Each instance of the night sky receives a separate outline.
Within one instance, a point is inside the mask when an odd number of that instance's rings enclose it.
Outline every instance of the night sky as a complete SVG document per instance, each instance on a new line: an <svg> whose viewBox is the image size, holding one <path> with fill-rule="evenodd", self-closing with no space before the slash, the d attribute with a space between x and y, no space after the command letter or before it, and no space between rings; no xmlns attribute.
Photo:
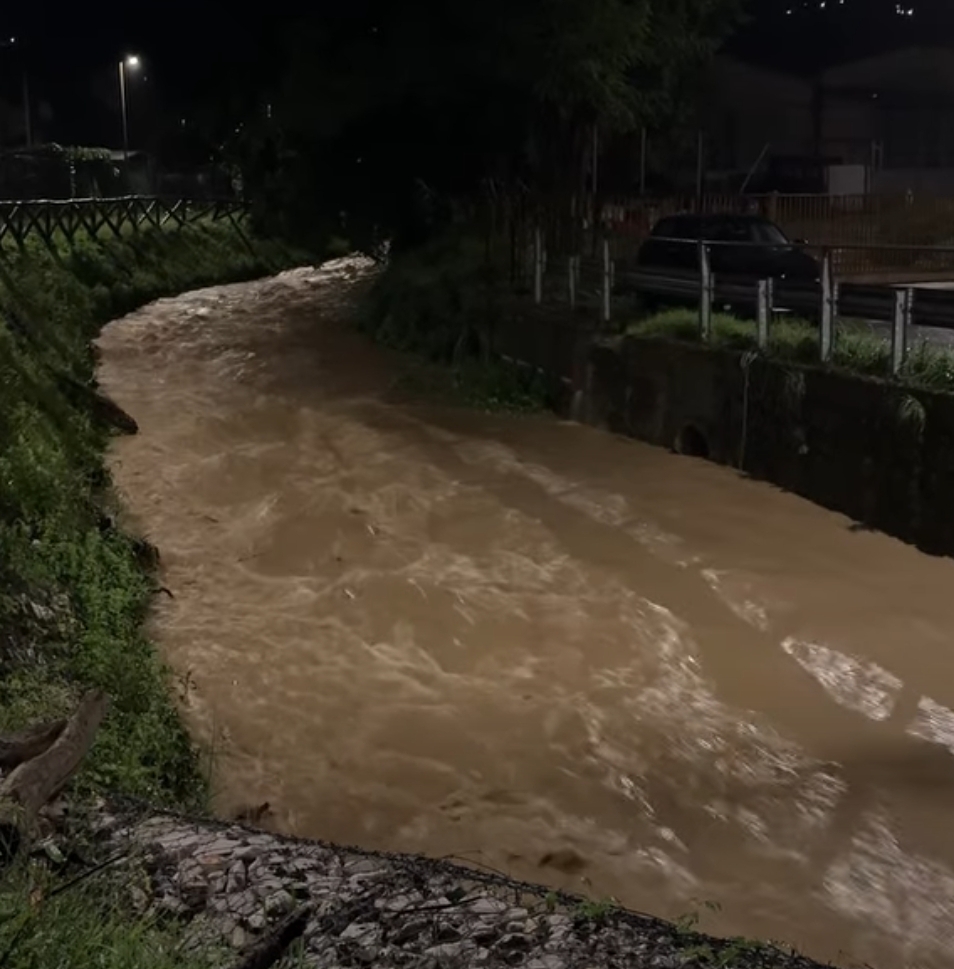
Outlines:
<svg viewBox="0 0 954 969"><path fill-rule="evenodd" d="M133 142L138 141L156 116L186 118L205 97L260 86L276 75L281 62L279 39L302 6L274 2L247 7L254 15L243 15L241 4L175 0L159 4L103 0L87 5L27 0L15 6L5 2L0 18L0 38L17 36L19 50L0 47L0 96L9 102L19 102L21 63L27 63L34 99L52 104L53 116L43 127L43 135L64 142L119 145L117 62L124 53L137 53L143 57L143 70L130 79L129 101ZM807 73L834 62L908 44L954 44L954 0L750 0L750 21L729 45L730 51L765 65Z"/></svg>
<svg viewBox="0 0 954 969"><path fill-rule="evenodd" d="M55 114L43 133L63 142L118 145L121 132L118 113L118 62L124 54L138 54L143 61L140 70L129 74L129 108L133 142L137 142L136 130L160 108L165 115L188 116L204 98L246 87L254 87L275 73L277 41L290 18L281 14L281 3L264 4L255 18L240 16L240 5L172 0L162 4L102 1L87 5L39 0L0 12L0 38L17 37L17 49L0 48L0 94L8 101L20 102L21 66L26 64L34 101L49 101Z"/></svg>

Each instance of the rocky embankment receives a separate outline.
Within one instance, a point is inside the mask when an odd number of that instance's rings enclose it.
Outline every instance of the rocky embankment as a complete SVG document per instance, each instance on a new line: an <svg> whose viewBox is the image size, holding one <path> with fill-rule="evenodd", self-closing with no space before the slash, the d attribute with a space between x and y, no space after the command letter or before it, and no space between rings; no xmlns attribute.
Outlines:
<svg viewBox="0 0 954 969"><path fill-rule="evenodd" d="M184 951L231 948L237 957L295 910L307 923L289 965L321 967L403 967L445 969L460 967L518 967L541 969L708 966L807 969L815 964L799 956L750 942L713 940L651 917L615 909L482 872L417 857L376 854L314 842L294 840L238 825L152 814L113 804L95 814L91 825L104 858L113 857L111 875L129 879L131 900L140 915L173 917L187 922Z"/></svg>

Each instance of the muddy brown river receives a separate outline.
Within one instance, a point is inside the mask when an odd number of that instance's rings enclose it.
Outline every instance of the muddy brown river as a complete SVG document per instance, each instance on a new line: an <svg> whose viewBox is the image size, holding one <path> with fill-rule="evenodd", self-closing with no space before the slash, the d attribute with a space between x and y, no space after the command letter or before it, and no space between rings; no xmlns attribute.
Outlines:
<svg viewBox="0 0 954 969"><path fill-rule="evenodd" d="M851 531L848 520L730 470L548 417L498 416L407 400L395 382L407 365L352 332L345 319L366 268L346 261L249 284L207 290L160 302L105 328L100 379L109 393L140 422L141 434L116 442L112 469L135 523L162 549L165 582L176 598L160 602L154 628L194 735L210 753L217 811L227 814L267 800L273 829L374 848L447 856L671 917L697 912L706 930L780 940L845 965L942 967L954 962L954 562L931 558L882 535Z"/></svg>

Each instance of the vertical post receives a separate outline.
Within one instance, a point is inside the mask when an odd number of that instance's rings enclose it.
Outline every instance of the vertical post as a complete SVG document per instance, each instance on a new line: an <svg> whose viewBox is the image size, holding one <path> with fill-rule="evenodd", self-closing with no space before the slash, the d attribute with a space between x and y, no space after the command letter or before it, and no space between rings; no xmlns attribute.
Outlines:
<svg viewBox="0 0 954 969"><path fill-rule="evenodd" d="M704 192L704 169L705 165L704 158L704 153L705 147L703 130L699 129L698 133L697 148L697 170L696 189L697 199L701 202Z"/></svg>
<svg viewBox="0 0 954 969"><path fill-rule="evenodd" d="M126 86L126 82L125 59L121 59L119 63L119 74L122 120L123 145L124 162L128 165L128 159L129 155L128 146L128 120ZM128 170L125 175L128 179Z"/></svg>
<svg viewBox="0 0 954 969"><path fill-rule="evenodd" d="M832 268L832 261L831 250L825 249L822 256L820 342L820 355L822 363L826 363L830 360L834 342L835 304L835 291Z"/></svg>
<svg viewBox="0 0 954 969"><path fill-rule="evenodd" d="M534 302L539 305L542 301L543 254L542 251L542 237L540 228L536 227L534 231L534 248L533 252L534 274Z"/></svg>
<svg viewBox="0 0 954 969"><path fill-rule="evenodd" d="M610 258L610 248L608 238L603 238L603 285L602 318L603 322L609 322L611 317L612 264Z"/></svg>
<svg viewBox="0 0 954 969"><path fill-rule="evenodd" d="M710 339L711 329L713 291L713 281L711 269L710 252L709 248L704 241L700 241L699 246L700 281L700 301L699 306L700 336L704 343Z"/></svg>
<svg viewBox="0 0 954 969"><path fill-rule="evenodd" d="M569 292L569 304L572 310L576 305L576 274L575 269L576 257L570 255L569 260L568 290Z"/></svg>
<svg viewBox="0 0 954 969"><path fill-rule="evenodd" d="M644 196L646 189L646 173L647 159L648 135L646 126L643 126L641 130L640 159L640 175L639 186L640 196Z"/></svg>
<svg viewBox="0 0 954 969"><path fill-rule="evenodd" d="M764 350L768 347L769 327L772 301L771 297L772 279L763 279L758 281L757 298L757 345L760 350Z"/></svg>
<svg viewBox="0 0 954 969"><path fill-rule="evenodd" d="M907 351L908 334L912 316L914 293L912 288L896 290L891 343L891 371L893 376L899 376L903 367Z"/></svg>
<svg viewBox="0 0 954 969"><path fill-rule="evenodd" d="M592 192L594 200L594 209L595 207L595 201L598 191L599 132L598 127L594 122L592 133Z"/></svg>

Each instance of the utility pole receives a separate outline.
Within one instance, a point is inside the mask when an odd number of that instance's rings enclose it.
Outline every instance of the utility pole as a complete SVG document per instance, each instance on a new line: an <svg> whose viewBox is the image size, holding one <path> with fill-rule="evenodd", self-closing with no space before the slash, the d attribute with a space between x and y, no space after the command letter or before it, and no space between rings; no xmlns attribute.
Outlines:
<svg viewBox="0 0 954 969"><path fill-rule="evenodd" d="M123 148L124 163L128 166L129 154L127 83L126 84L127 69L136 70L140 65L140 58L135 55L128 55L120 60L118 65L122 122Z"/></svg>

